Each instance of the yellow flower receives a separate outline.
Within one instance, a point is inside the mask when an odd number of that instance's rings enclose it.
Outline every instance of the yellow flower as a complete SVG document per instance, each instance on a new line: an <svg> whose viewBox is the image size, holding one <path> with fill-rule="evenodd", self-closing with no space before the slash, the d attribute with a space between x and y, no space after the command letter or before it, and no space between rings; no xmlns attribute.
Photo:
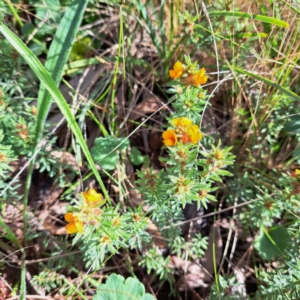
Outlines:
<svg viewBox="0 0 300 300"><path fill-rule="evenodd" d="M32 106L31 109L32 114L36 115L37 114L37 110L36 106Z"/></svg>
<svg viewBox="0 0 300 300"><path fill-rule="evenodd" d="M64 216L65 219L69 224L66 225L66 230L69 234L73 234L77 232L82 233L83 231L83 222L81 222L78 218L78 216L76 216L72 213L66 213Z"/></svg>
<svg viewBox="0 0 300 300"><path fill-rule="evenodd" d="M176 145L177 141L177 137L175 131L170 129L169 129L165 131L164 131L162 135L163 139L163 142L165 146L172 146Z"/></svg>
<svg viewBox="0 0 300 300"><path fill-rule="evenodd" d="M172 79L176 79L181 78L184 72L184 68L182 63L179 61L178 61L174 64L173 69L169 70L169 75Z"/></svg>
<svg viewBox="0 0 300 300"><path fill-rule="evenodd" d="M194 74L194 85L197 86L201 85L206 83L208 79L208 76L205 75L206 70L204 69L206 68L201 68L197 74Z"/></svg>
<svg viewBox="0 0 300 300"><path fill-rule="evenodd" d="M185 117L179 117L181 118L176 118L172 119L171 123L174 129L169 129L163 132L163 142L165 146L174 146L176 145L178 140L185 144L185 143L189 143L196 144L200 141L202 137L202 133L199 130L199 129L198 125L193 124L192 120L189 119Z"/></svg>
<svg viewBox="0 0 300 300"><path fill-rule="evenodd" d="M195 144L199 142L202 138L202 134L203 133L199 132L199 128L198 125L193 125L193 126L189 128L188 133L188 142Z"/></svg>
<svg viewBox="0 0 300 300"><path fill-rule="evenodd" d="M194 125L192 121L192 120L189 119L185 117L179 117L181 118L176 118L172 120L172 123L175 128L175 134L177 134L178 138L178 139L182 141L182 143L191 143L195 144L202 139L202 135L199 131L199 129L198 125Z"/></svg>
<svg viewBox="0 0 300 300"><path fill-rule="evenodd" d="M294 169L296 170L292 172L291 175L293 177L300 177L300 170L298 169Z"/></svg>
<svg viewBox="0 0 300 300"><path fill-rule="evenodd" d="M7 158L7 155L3 153L0 153L0 162L5 162Z"/></svg>
<svg viewBox="0 0 300 300"><path fill-rule="evenodd" d="M176 118L172 120L172 124L173 123L175 127L182 128L189 128L192 124L192 120L189 119L185 117L179 117L181 118Z"/></svg>
<svg viewBox="0 0 300 300"><path fill-rule="evenodd" d="M208 76L205 75L205 68L201 68L200 70L195 73L191 74L189 74L187 78L184 79L184 83L187 85L191 85L198 86L206 83L208 79Z"/></svg>
<svg viewBox="0 0 300 300"><path fill-rule="evenodd" d="M102 194L98 193L97 193L95 189L90 189L86 192L83 192L81 193L84 198L85 201L88 206L90 206L94 207L99 206L105 203L105 198L104 200Z"/></svg>

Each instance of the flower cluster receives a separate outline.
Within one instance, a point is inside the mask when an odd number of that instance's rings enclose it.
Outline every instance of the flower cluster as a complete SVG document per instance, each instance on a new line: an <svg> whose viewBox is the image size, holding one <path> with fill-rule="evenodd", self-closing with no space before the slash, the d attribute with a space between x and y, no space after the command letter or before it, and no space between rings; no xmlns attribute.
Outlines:
<svg viewBox="0 0 300 300"><path fill-rule="evenodd" d="M202 138L202 134L199 130L199 129L198 125L193 124L192 120L189 119L185 117L181 117L179 118L175 118L171 121L172 127L167 130L163 132L162 136L163 138L163 142L165 146L175 146L178 142L179 141L184 144L189 143L193 144L197 144L201 139Z"/></svg>
<svg viewBox="0 0 300 300"><path fill-rule="evenodd" d="M69 212L64 215L65 219L68 223L66 226L66 233L73 234L78 232L82 234L85 222L91 224L95 222L94 217L99 215L102 211L98 207L104 204L105 200L102 195L103 194L97 193L94 189L90 189L86 192L81 193L83 200L82 204L79 208L79 212Z"/></svg>
<svg viewBox="0 0 300 300"><path fill-rule="evenodd" d="M65 220L69 223L66 225L66 229L67 233L71 234L79 232L80 233L84 232L83 231L84 224L80 219L79 215L78 215L75 213L74 213L68 212L70 213L66 213L64 217L65 217Z"/></svg>
<svg viewBox="0 0 300 300"><path fill-rule="evenodd" d="M192 65L188 66L183 65L180 61L178 61L174 64L173 69L169 70L169 76L174 80L182 78L182 80L183 84L188 85L186 86L192 85L197 87L206 83L209 77L205 75L206 71L204 67L199 70L195 69L196 68Z"/></svg>
<svg viewBox="0 0 300 300"><path fill-rule="evenodd" d="M295 171L291 172L291 177L293 177L299 179L300 177L300 170L299 169L295 169Z"/></svg>

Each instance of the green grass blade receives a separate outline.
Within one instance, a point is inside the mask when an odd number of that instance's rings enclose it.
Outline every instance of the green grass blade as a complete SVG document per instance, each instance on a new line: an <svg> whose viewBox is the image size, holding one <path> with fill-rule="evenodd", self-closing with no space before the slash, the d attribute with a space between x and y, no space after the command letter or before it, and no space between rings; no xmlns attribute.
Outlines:
<svg viewBox="0 0 300 300"><path fill-rule="evenodd" d="M84 12L88 2L88 0L74 0L69 7L65 13L63 18L60 23L50 47L45 65L45 67L48 71L57 85L60 83L64 68L69 56L76 35L79 27L81 23ZM39 91L38 100L38 122L40 118L44 121L49 110L51 103L51 96L42 84Z"/></svg>
<svg viewBox="0 0 300 300"><path fill-rule="evenodd" d="M10 227L6 225L6 224L3 220L1 216L0 217L0 223L1 229L5 232L3 233L2 233L4 237L13 243L20 249L22 249L22 246L14 232L10 229Z"/></svg>
<svg viewBox="0 0 300 300"><path fill-rule="evenodd" d="M102 189L103 193L109 204L111 204L108 194L101 178L96 168L95 164L83 137L79 127L66 101L50 75L38 59L24 43L8 28L2 24L0 26L0 31L5 37L20 54L24 59L36 75L44 85L55 101L60 110L64 116L70 128L77 139L86 158L99 184Z"/></svg>
<svg viewBox="0 0 300 300"><path fill-rule="evenodd" d="M45 66L57 86L58 86L61 80L64 68L67 62L75 38L82 20L84 12L88 3L88 0L73 0L71 4L66 11L59 25L49 49ZM41 84L38 95L37 114L37 122L33 150L34 154L36 151L41 137L42 137L44 125L51 105L52 99L51 95L47 90L43 84ZM29 177L28 182L29 184L31 181L31 172L27 172ZM30 165L33 167L35 161L33 160Z"/></svg>
<svg viewBox="0 0 300 300"><path fill-rule="evenodd" d="M300 14L300 10L298 10L298 9L287 2L282 0L283 4L284 2L285 4L286 5L294 11L295 13Z"/></svg>
<svg viewBox="0 0 300 300"><path fill-rule="evenodd" d="M210 17L219 16L242 18L245 18L260 21L271 24L277 26L287 28L289 27L289 24L287 22L280 20L276 18L266 16L257 14L252 14L241 12L231 11L233 12L227 11L212 11L214 12L210 12L209 15Z"/></svg>
<svg viewBox="0 0 300 300"><path fill-rule="evenodd" d="M300 96L299 96L290 90L266 78L259 75L255 74L251 72L245 71L242 69L237 67L231 66L232 69L237 72L243 74L247 75L260 81L264 83L277 89L283 93L289 96L298 101L300 101Z"/></svg>
<svg viewBox="0 0 300 300"><path fill-rule="evenodd" d="M73 1L65 13L58 27L50 47L45 65L45 67L53 78L56 85L58 86L62 76L63 70L69 56L72 46L74 40L81 22L88 0L83 1L79 0L73 0ZM37 108L38 110L34 141L32 149L33 153L36 153L39 142L42 136L44 126L51 104L51 95L42 83L39 91ZM34 158L30 164L27 175L23 200L24 209L23 214L23 220L24 236L26 236L27 224L27 219L26 210L29 192L35 160ZM26 267L24 263L25 259L25 252L23 252L22 258L20 298L25 300L26 292L26 284L25 275Z"/></svg>
<svg viewBox="0 0 300 300"><path fill-rule="evenodd" d="M5 1L7 4L15 19L19 25L21 27L25 26L24 25L18 14L18 13L15 8L13 4L12 4L10 0L5 0Z"/></svg>
<svg viewBox="0 0 300 300"><path fill-rule="evenodd" d="M140 14L143 19L146 23L148 27L150 37L158 52L160 57L162 58L162 54L163 54L161 50L162 48L160 42L158 38L157 33L151 20L148 13L145 5L140 1L132 0L132 2L137 10ZM139 19L137 17L137 21L140 23L141 23ZM143 27L143 24L140 25Z"/></svg>

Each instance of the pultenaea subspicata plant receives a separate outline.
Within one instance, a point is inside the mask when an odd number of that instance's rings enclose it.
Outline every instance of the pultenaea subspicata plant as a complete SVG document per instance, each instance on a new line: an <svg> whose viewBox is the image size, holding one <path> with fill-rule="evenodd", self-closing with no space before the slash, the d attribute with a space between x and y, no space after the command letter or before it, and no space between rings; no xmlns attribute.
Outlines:
<svg viewBox="0 0 300 300"><path fill-rule="evenodd" d="M95 225L99 221L98 217L101 213L99 206L101 206L106 202L103 198L102 194L98 193L93 189L89 189L88 192L83 192L81 193L83 200L78 208L78 212L69 212L65 214L65 219L69 224L66 225L66 230L69 234L78 233L76 232L83 233L84 223Z"/></svg>
<svg viewBox="0 0 300 300"><path fill-rule="evenodd" d="M215 201L215 196L211 193L217 189L211 185L216 181L222 181L221 176L227 176L232 174L224 170L225 167L232 164L234 157L229 152L231 148L221 149L219 141L217 146L207 149L202 145L200 151L199 144L202 139L203 135L200 131L199 126L200 121L206 101L206 91L200 86L207 82L208 78L205 74L205 68L198 68L197 63L192 63L189 57L185 57L185 64L179 61L177 61L169 72L169 76L173 79L170 84L169 92L174 94L172 98L174 111L170 117L168 128L162 133L163 143L166 147L170 158L162 158L167 168L155 174L152 169L138 172L139 178L138 182L140 191L147 200L152 210L152 218L163 227L167 226L171 228L173 223L182 218L182 209L188 203L197 202L197 207L200 208L201 204L206 207L208 201Z"/></svg>
<svg viewBox="0 0 300 300"><path fill-rule="evenodd" d="M85 259L87 265L92 267L92 269L98 269L105 258L105 254L115 254L120 247L128 247L132 248L137 247L142 248L142 241L149 241L148 234L146 233L147 223L140 208L134 210L130 209L120 214L120 205L113 207L109 206L103 196L94 189L90 189L86 192L82 192L79 201L75 201L75 206L68 206L68 211L65 215L65 219L68 223L66 227L67 234L77 234L73 240L73 244L80 240L79 246L83 251Z"/></svg>
<svg viewBox="0 0 300 300"><path fill-rule="evenodd" d="M137 186L149 206L147 214L157 225L160 231L168 238L173 238L180 235L180 229L175 223L183 219L183 209L186 204L196 201L198 210L202 205L206 208L209 201L216 201L213 193L217 188L212 185L217 181L222 181L221 176L232 175L223 168L233 163L234 156L230 154L230 148L221 149L220 144L207 149L202 145L200 151L199 144L203 137L199 127L200 119L206 104L207 97L206 92L201 86L207 82L208 78L205 74L205 68L199 69L196 63L192 63L189 58L185 56L185 65L177 61L169 74L172 79L169 92L174 94L172 97L174 110L169 119L169 125L162 134L163 143L169 154L169 158L163 158L166 168L157 173L151 168L138 171ZM64 217L67 222L66 229L69 234L77 233L73 243L79 240L87 263L97 269L103 261L106 253L115 254L120 247L141 247L150 240L147 231L147 218L141 207L133 211L129 209L125 212L120 209L120 204L115 207L110 206L106 203L101 194L97 193L93 188L81 194L81 200L71 207ZM147 267L149 272L153 269L160 270L160 277L169 280L168 258L160 261L165 265L160 268L153 267L149 258L144 257L145 261L141 260L140 264ZM151 252L151 248L148 253L156 253L155 249ZM178 252L178 245L175 246Z"/></svg>
<svg viewBox="0 0 300 300"><path fill-rule="evenodd" d="M231 147L222 149L220 140L216 146L205 147L206 143L202 143L202 138L205 142L205 136L200 130L200 121L208 98L206 90L201 86L209 80L204 68L198 68L197 62L192 63L187 55L184 64L178 60L169 72L169 76L172 80L169 84L170 88L168 92L173 94L171 99L173 111L168 119L168 124L166 129L162 134L163 143L167 151L168 157L160 160L165 163L165 169L155 173L153 169L143 169L138 172L138 188L149 206L149 212L160 231L165 237L170 239L170 248L179 251L180 246L177 238L181 233L176 223L183 219L183 208L188 204L196 202L198 210L202 206L206 208L209 201L216 201L213 193L217 188L214 183L222 180L222 176L230 176L230 173L223 168L234 163L234 156L230 153ZM144 257L139 264L147 267L148 272L159 269L152 261ZM159 277L170 281L169 274L161 272ZM201 245L206 246L207 242L202 237ZM190 253L191 256L199 257L199 253ZM148 253L156 252L153 248ZM173 241L177 241L175 246Z"/></svg>

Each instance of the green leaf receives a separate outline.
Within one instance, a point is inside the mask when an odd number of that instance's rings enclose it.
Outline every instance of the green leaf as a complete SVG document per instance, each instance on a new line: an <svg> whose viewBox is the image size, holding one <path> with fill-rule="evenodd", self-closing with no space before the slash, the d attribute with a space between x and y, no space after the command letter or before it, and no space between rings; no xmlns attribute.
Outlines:
<svg viewBox="0 0 300 300"><path fill-rule="evenodd" d="M122 276L114 273L110 275L105 284L101 284L98 286L96 295L94 295L93 300L151 300L155 299L150 293L145 293L145 289L142 283L138 279L130 277L124 282L125 278Z"/></svg>
<svg viewBox="0 0 300 300"><path fill-rule="evenodd" d="M79 0L74 0L65 13L60 23L50 47L45 65L45 67L53 79L56 85L58 86L61 80L64 67L71 51L72 45L81 22L88 0L83 1ZM42 133L43 127L51 105L51 96L44 85L41 85L38 96L38 104L37 111L38 109L36 132L36 140L39 140Z"/></svg>
<svg viewBox="0 0 300 300"><path fill-rule="evenodd" d="M111 136L106 136L108 137L100 137L96 139L95 140L95 144L91 149L91 153L94 159L103 169L108 170L114 170L119 160L119 153L116 151L125 150L128 146L129 148L129 140L124 138L118 138L116 139Z"/></svg>
<svg viewBox="0 0 300 300"><path fill-rule="evenodd" d="M69 60L72 61L77 61L83 59L90 48L89 48L92 44L92 39L89 37L85 37L79 40L78 40L73 44Z"/></svg>
<svg viewBox="0 0 300 300"><path fill-rule="evenodd" d="M46 43L40 43L32 42L28 45L29 47L29 48L33 53L34 55L38 56L42 54L46 49Z"/></svg>
<svg viewBox="0 0 300 300"><path fill-rule="evenodd" d="M280 20L276 18L266 16L257 14L251 14L242 12L234 11L212 11L214 12L210 12L209 15L210 17L219 16L225 16L239 18L245 18L260 21L274 25L286 28L290 27L289 26L289 24L287 22Z"/></svg>
<svg viewBox="0 0 300 300"><path fill-rule="evenodd" d="M299 134L300 132L300 119L298 115L297 116L293 116L290 121L286 123L283 129L283 131L288 133Z"/></svg>
<svg viewBox="0 0 300 300"><path fill-rule="evenodd" d="M53 33L55 30L55 24L59 21L61 13L60 4L59 0L31 0L30 3L31 4L35 6L36 12L35 17L36 15L35 24L40 27L39 28L38 33L39 36ZM45 21L47 21L43 24L41 23ZM39 25L42 24L42 26Z"/></svg>
<svg viewBox="0 0 300 300"><path fill-rule="evenodd" d="M140 165L144 162L144 158L142 154L138 148L134 147L132 147L131 150L130 155L130 159L131 163L135 166L139 166Z"/></svg>
<svg viewBox="0 0 300 300"><path fill-rule="evenodd" d="M295 160L296 158L298 165L300 162L300 147L298 147L293 151L292 156Z"/></svg>
<svg viewBox="0 0 300 300"><path fill-rule="evenodd" d="M255 240L254 245L255 249L259 252L263 259L270 260L276 257L276 256L280 256L283 255L283 252L287 245L290 240L290 237L286 228L282 226L278 226L271 228L267 231L263 226L260 230L260 234L259 235Z"/></svg>
<svg viewBox="0 0 300 300"><path fill-rule="evenodd" d="M0 224L2 232L1 235L13 243L20 249L22 249L23 246L22 245L19 241L17 237L13 231L12 231L8 225L7 226L0 215Z"/></svg>

